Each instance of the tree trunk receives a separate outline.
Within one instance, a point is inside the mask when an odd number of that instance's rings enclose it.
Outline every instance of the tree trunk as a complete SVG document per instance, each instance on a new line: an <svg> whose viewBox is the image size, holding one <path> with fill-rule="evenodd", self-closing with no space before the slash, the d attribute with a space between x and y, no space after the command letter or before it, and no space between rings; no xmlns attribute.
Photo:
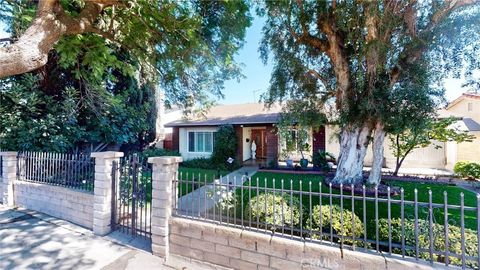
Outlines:
<svg viewBox="0 0 480 270"><path fill-rule="evenodd" d="M340 152L338 161L336 174L333 180L334 183L353 184L361 183L363 180L363 165L369 141L369 137L371 133L371 129L366 126L354 128L348 127L343 129L340 136Z"/></svg>
<svg viewBox="0 0 480 270"><path fill-rule="evenodd" d="M373 185L379 185L381 178L381 170L383 166L384 154L384 149L383 145L384 145L385 132L382 123L377 123L373 139L373 162L367 183Z"/></svg>

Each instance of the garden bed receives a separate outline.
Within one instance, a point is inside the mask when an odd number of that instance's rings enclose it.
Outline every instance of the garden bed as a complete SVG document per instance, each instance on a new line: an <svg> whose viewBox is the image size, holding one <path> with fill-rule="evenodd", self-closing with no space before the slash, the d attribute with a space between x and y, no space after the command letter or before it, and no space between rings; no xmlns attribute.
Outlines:
<svg viewBox="0 0 480 270"><path fill-rule="evenodd" d="M304 174L323 175L323 176L327 175L326 173L318 170L315 170L312 168L303 169L297 170L294 168L286 168L288 167L283 168L279 167L281 168L262 168L257 171L262 172L279 173L283 173L300 174Z"/></svg>
<svg viewBox="0 0 480 270"><path fill-rule="evenodd" d="M365 189L363 184L357 184L353 186L353 190L355 195L362 196L364 191L365 191L365 195L369 197L374 197L376 193L378 197L387 197L389 192L387 191L390 187L390 196L395 196L400 195L400 187L391 186L386 184L382 181L377 187L377 191L376 192L375 187L371 186L365 186ZM342 189L344 194L350 194L351 196L352 190L352 185L343 185L341 188L341 185L337 183L332 183L332 189L338 190L338 191ZM331 178L325 178L325 185L329 186Z"/></svg>

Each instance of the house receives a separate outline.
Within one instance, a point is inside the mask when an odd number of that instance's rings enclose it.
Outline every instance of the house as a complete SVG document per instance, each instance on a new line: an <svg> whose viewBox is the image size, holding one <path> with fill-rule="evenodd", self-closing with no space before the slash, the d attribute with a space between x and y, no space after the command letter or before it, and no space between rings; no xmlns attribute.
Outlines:
<svg viewBox="0 0 480 270"><path fill-rule="evenodd" d="M212 153L214 142L214 134L220 125L231 124L235 128L238 140L238 154L236 159L247 163L252 157L251 147L253 139L257 146L256 154L258 161L269 162L273 160L281 159L281 154L284 143L277 133L276 126L280 119L281 105L275 105L270 108L265 108L263 104L257 103L249 103L247 104L223 105L211 108L205 116L190 120L178 119L165 124L165 128L171 128L172 132L171 138L170 149L179 151L185 160L202 157L209 157ZM480 94L465 93L452 102L444 109L438 110L439 117L455 117L459 119L455 124L458 129L466 131L475 136L475 140L471 142L458 143L452 142L436 142L428 147L415 149L407 157L403 163L402 168L428 168L446 170L452 170L456 162L463 161L480 162ZM310 130L310 138L308 144L312 146L305 156L310 159L314 151L323 150L331 153L337 158L339 153L338 128L327 124L315 132ZM390 140L386 137L384 147L384 167L394 169L396 164L396 158L393 154ZM371 166L373 160L372 147L370 145L365 158L365 166ZM295 160L299 160L301 156L299 152L294 152L291 157Z"/></svg>
<svg viewBox="0 0 480 270"><path fill-rule="evenodd" d="M449 116L458 117L459 120L455 124L457 129L465 131L476 137L472 142L457 143L453 142L447 142L445 151L446 155L446 168L451 170L457 161L467 161L480 163L480 94L471 92L469 92L463 94L448 105L439 115L447 117Z"/></svg>
<svg viewBox="0 0 480 270"><path fill-rule="evenodd" d="M172 150L178 150L181 154L184 160L196 158L206 158L210 156L213 150L214 140L214 134L221 125L231 124L235 129L238 141L238 149L236 159L242 162L246 162L252 159L252 152L251 150L252 142L255 141L256 147L256 159L260 162L265 162L276 161L279 157L281 150L281 140L278 135L276 126L280 118L281 106L277 105L267 108L262 104L258 103L250 103L246 104L224 105L212 107L205 116L194 119L180 119L166 124L165 127L172 128ZM325 129L323 128L316 132L311 132L310 140L309 144L312 146L307 154L311 156L312 151L325 150ZM294 153L293 159L299 160L299 153Z"/></svg>

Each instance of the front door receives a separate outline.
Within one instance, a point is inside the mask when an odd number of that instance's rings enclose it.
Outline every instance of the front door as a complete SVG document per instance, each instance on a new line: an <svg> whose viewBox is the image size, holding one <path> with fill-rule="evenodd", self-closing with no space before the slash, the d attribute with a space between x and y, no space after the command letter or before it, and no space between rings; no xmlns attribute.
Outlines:
<svg viewBox="0 0 480 270"><path fill-rule="evenodd" d="M264 129L255 129L251 131L251 133L252 143L254 140L257 148L256 153L256 158L266 158L266 146L265 141L266 141L265 137L266 133Z"/></svg>

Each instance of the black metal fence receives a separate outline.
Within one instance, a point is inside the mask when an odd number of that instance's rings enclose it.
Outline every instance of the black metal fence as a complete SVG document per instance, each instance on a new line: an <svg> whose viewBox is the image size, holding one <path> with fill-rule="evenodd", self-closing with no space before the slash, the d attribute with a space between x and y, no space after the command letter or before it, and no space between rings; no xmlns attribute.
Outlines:
<svg viewBox="0 0 480 270"><path fill-rule="evenodd" d="M248 177L230 179L224 178L216 180L212 183L203 182L202 178L185 180L180 175L174 183L174 194L173 213L177 216L275 235L281 237L322 244L334 245L353 250L371 250L396 256L400 258L421 259L432 262L477 269L480 264L480 195L471 193L447 194L435 194L430 190L421 195L416 188L406 190L402 188L395 191L389 188L385 189L348 186L333 187L320 181L313 181L252 179ZM188 186L192 187L204 185L184 196L178 196Z"/></svg>
<svg viewBox="0 0 480 270"><path fill-rule="evenodd" d="M17 158L17 179L21 181L27 181L60 186L92 192L94 188L94 173L95 161L89 155L79 154L46 153L42 152L19 152Z"/></svg>
<svg viewBox="0 0 480 270"><path fill-rule="evenodd" d="M131 155L120 159L120 164L113 162L112 167L112 178L119 181L112 181L112 188L114 196L112 196L112 230L120 230L134 236L142 236L146 238L151 238L151 219L152 209L151 205L152 199L152 165L147 163L145 159L141 159L136 155Z"/></svg>

